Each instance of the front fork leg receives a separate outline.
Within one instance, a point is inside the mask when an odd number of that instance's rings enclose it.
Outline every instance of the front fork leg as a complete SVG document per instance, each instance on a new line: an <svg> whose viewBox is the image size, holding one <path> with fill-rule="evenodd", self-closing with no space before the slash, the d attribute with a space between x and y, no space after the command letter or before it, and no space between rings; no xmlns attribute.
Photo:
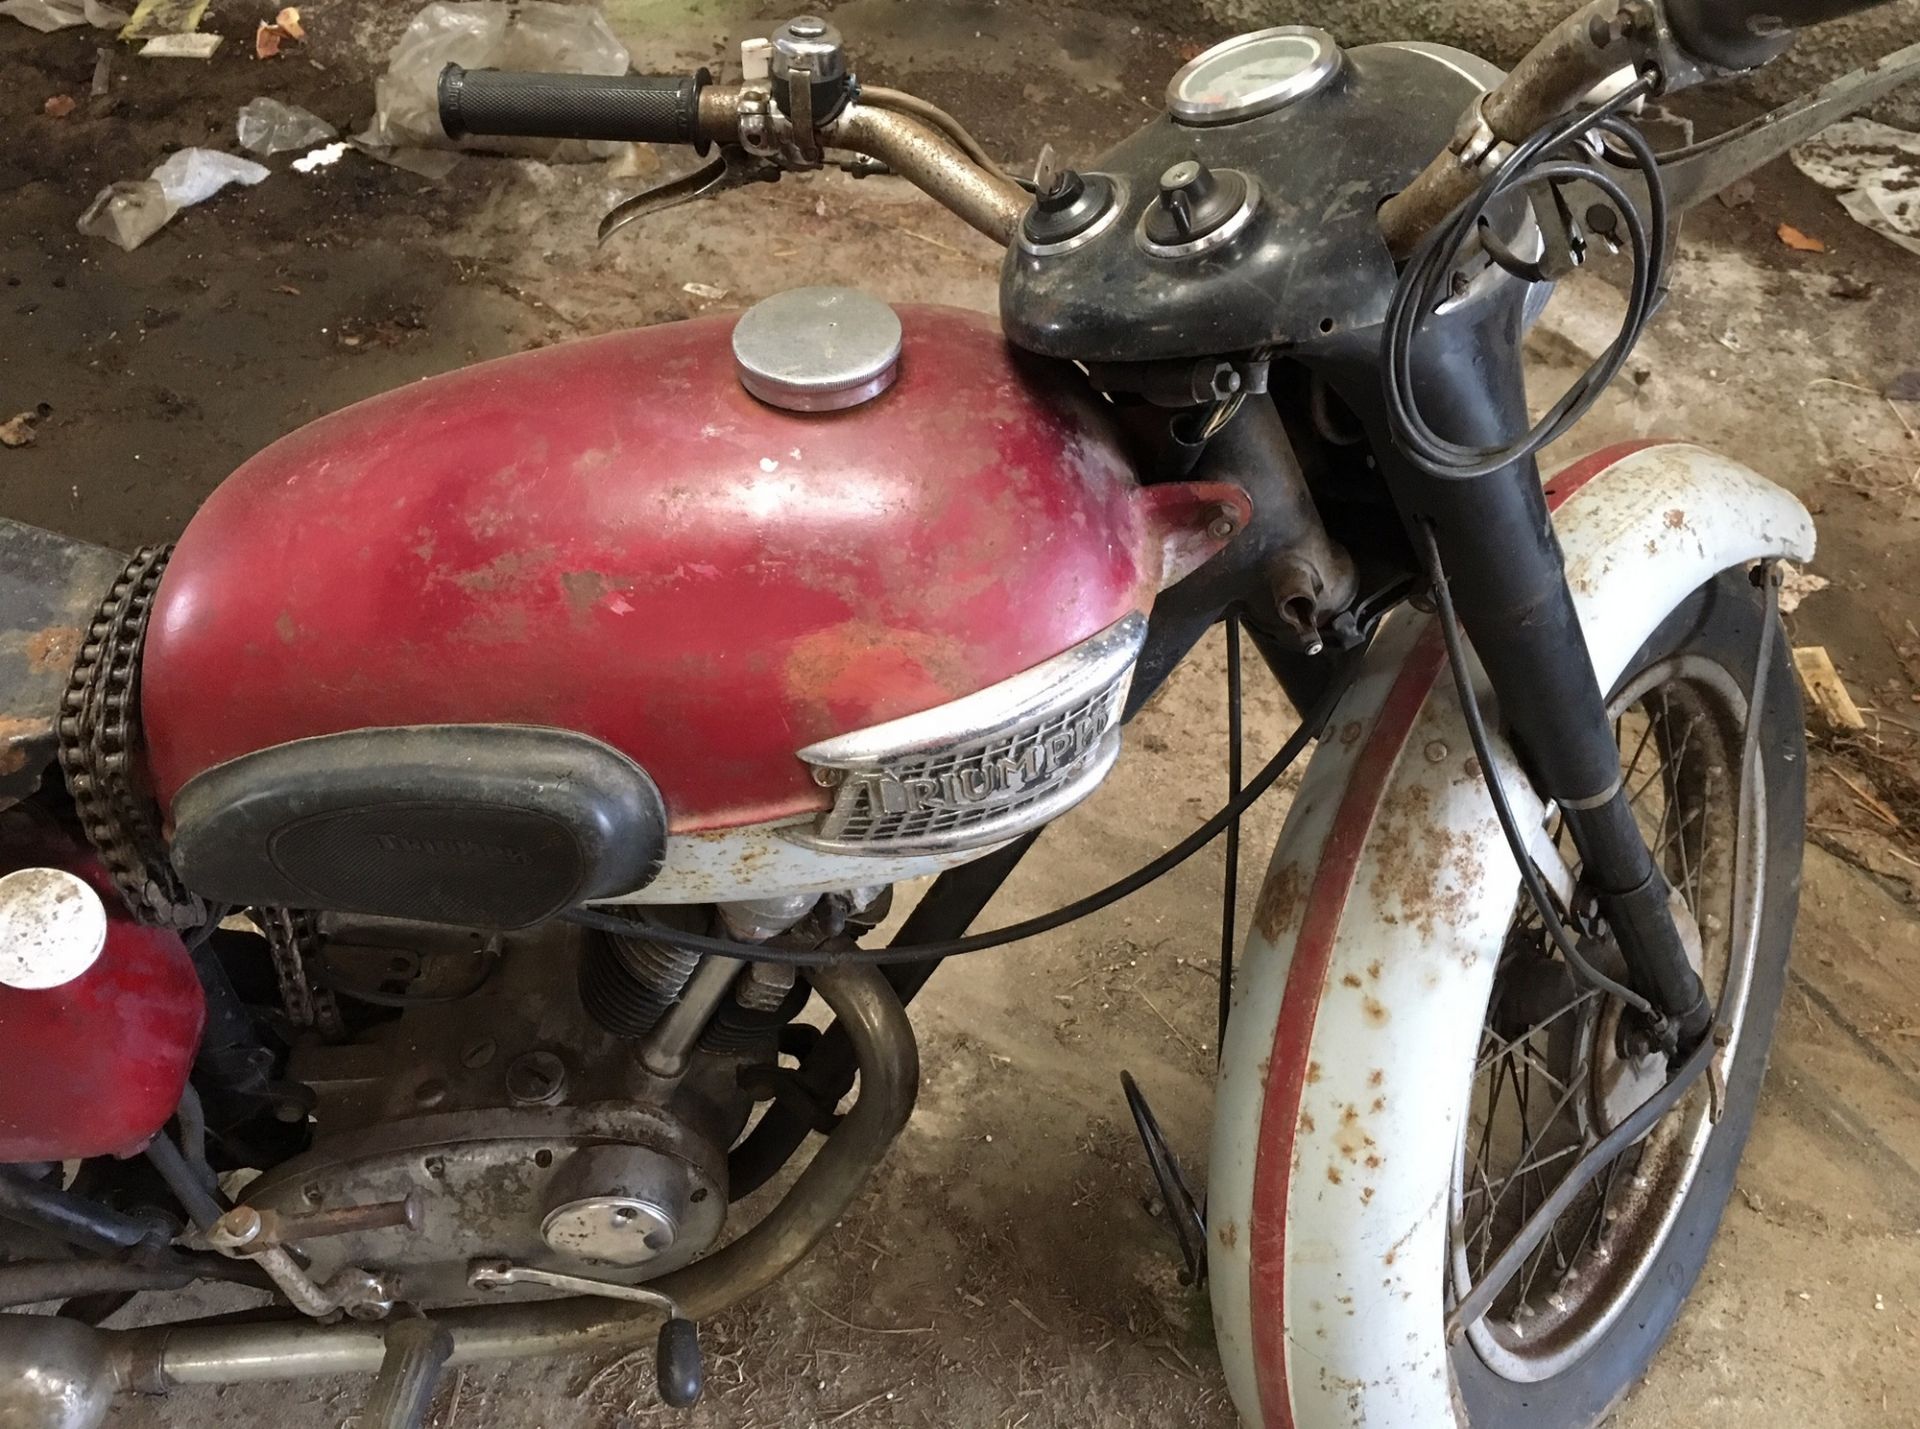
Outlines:
<svg viewBox="0 0 1920 1429"><path fill-rule="evenodd" d="M1441 478L1420 470L1393 455L1384 464L1404 519L1431 524L1460 621L1498 697L1500 716L1545 795L1555 802L1580 857L1582 882L1593 892L1626 962L1632 985L1667 1017L1682 1055L1704 1037L1714 1013L1703 983L1689 960L1670 906L1671 890L1633 816L1614 733L1574 605L1536 464L1530 457L1483 478ZM1492 444L1526 429L1526 412L1520 379L1517 314L1494 311L1456 335L1480 350L1510 353L1511 361L1472 361L1444 338L1428 345L1429 360L1420 374L1424 402L1454 439Z"/></svg>

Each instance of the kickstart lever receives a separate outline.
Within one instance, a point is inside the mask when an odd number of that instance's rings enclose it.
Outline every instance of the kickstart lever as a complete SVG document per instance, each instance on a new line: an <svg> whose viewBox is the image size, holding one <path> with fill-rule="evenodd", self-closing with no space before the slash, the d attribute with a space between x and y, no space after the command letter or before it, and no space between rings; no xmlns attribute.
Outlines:
<svg viewBox="0 0 1920 1429"><path fill-rule="evenodd" d="M572 1293L628 1301L662 1311L667 1317L657 1337L655 1365L658 1388L663 1402L674 1408L690 1408L698 1402L704 1386L704 1372L696 1323L682 1315L675 1299L643 1285L630 1285L520 1265L504 1260L475 1261L469 1268L468 1283L474 1289L495 1290L518 1284L536 1285Z"/></svg>

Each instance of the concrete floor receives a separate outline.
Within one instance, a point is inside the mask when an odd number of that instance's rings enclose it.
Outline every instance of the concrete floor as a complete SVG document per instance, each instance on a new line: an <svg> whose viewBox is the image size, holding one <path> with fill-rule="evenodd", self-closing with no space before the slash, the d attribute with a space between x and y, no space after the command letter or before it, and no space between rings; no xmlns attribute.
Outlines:
<svg viewBox="0 0 1920 1429"><path fill-rule="evenodd" d="M123 546L171 537L226 470L271 438L354 398L471 360L577 335L739 305L800 281L855 282L887 297L994 307L997 252L898 182L817 177L666 214L601 252L590 241L597 215L631 187L599 168L470 158L439 186L355 157L310 177L286 173L192 211L133 255L74 235L73 219L102 183L143 174L172 144L230 144L234 109L258 92L302 102L341 124L364 118L378 58L409 12L369 0L312 0L308 51L265 64L239 56L252 14L213 17L236 38L212 66L117 59L111 99L85 100L95 41L79 32L40 37L0 18L0 414L50 403L36 446L0 453L0 512ZM1792 618L1794 642L1825 644L1875 717L1875 740L1821 748L1796 969L1758 1128L1713 1264L1673 1340L1615 1423L1627 1426L1883 1426L1920 1423L1920 883L1920 785L1913 776L1920 654L1916 412L1876 395L1893 375L1920 362L1920 263L1852 225L1831 200L1781 165L1741 210L1710 205L1690 225L1673 297L1623 382L1571 445L1680 430L1726 449L1801 492L1823 524L1818 572L1834 582ZM919 1112L861 1207L800 1273L707 1329L712 1390L701 1410L681 1418L653 1408L646 1355L460 1374L442 1391L435 1426L987 1426L1230 1425L1203 1299L1177 1286L1169 1239L1143 1205L1146 1180L1118 1092L1118 1070L1133 1070L1190 1162L1202 1151L1211 1099L1217 852L1087 923L943 972L916 1007L927 1074ZM949 104L1000 154L1027 163L1044 139L1082 160L1149 117L1167 74L1219 31L1155 5L851 0L834 9L867 73ZM1053 828L988 919L1038 912L1154 855L1218 804L1222 781L1221 652L1202 649L1128 734L1130 756L1088 807ZM114 1424L333 1426L350 1420L365 1386L313 1381L121 1405ZM644 71L710 60L759 13L735 1L616 0L607 7ZM1610 338L1620 299L1604 276L1585 276L1561 294L1532 344L1546 394ZM1249 745L1271 749L1290 725L1283 701L1256 680L1249 699ZM1280 825L1284 787L1249 819L1250 867ZM1791 253L1773 237L1783 220L1826 240L1824 254ZM1841 775L1885 802L1898 828L1867 812ZM45 97L82 95L69 119L42 117Z"/></svg>

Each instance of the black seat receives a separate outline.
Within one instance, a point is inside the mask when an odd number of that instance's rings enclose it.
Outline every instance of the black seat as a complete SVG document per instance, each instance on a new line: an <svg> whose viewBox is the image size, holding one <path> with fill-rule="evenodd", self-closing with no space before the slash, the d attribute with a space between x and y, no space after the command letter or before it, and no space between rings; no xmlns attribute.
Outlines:
<svg viewBox="0 0 1920 1429"><path fill-rule="evenodd" d="M633 891L655 876L665 853L666 813L659 791L641 766L597 738L568 730L516 725L436 725L363 729L306 739L260 750L206 770L188 782L175 801L171 856L187 887L216 902L381 915L503 931L535 924L580 901Z"/></svg>

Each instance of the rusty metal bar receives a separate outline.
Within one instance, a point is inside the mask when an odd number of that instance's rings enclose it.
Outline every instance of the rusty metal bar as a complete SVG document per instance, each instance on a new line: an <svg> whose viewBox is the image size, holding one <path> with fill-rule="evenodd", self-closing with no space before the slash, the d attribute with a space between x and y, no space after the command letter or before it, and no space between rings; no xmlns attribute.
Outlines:
<svg viewBox="0 0 1920 1429"><path fill-rule="evenodd" d="M820 133L823 143L879 159L977 230L1005 246L1010 244L1030 200L1025 191L988 173L969 158L952 139L904 112L856 103Z"/></svg>

